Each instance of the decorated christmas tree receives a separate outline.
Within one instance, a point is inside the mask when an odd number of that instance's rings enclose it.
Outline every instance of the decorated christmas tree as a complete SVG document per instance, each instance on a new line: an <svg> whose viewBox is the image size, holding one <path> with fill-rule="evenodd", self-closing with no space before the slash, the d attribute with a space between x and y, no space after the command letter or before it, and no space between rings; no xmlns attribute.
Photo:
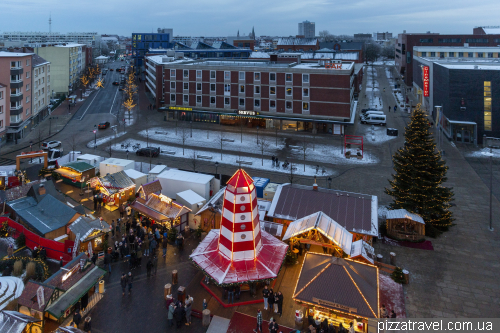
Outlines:
<svg viewBox="0 0 500 333"><path fill-rule="evenodd" d="M453 220L450 209L450 202L453 196L452 189L442 186L447 179L446 174L448 168L442 158L441 153L437 151L433 136L429 133L430 125L425 113L418 104L405 131L405 145L394 154L393 159L395 173L392 180L389 180L390 188L386 188L384 192L393 197L393 203L389 204L392 209L405 209L409 212L419 214L424 220L426 224L426 235L437 229L441 231L446 230Z"/></svg>

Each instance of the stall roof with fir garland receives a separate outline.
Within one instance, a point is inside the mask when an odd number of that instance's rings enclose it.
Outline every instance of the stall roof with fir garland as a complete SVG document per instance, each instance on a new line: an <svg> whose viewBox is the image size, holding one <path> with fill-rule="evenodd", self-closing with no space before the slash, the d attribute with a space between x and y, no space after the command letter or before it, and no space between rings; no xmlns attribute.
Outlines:
<svg viewBox="0 0 500 333"><path fill-rule="evenodd" d="M70 162L63 165L61 167L69 168L77 172L81 172L80 173L96 168L95 167L85 162L81 161L72 161L74 162Z"/></svg>
<svg viewBox="0 0 500 333"><path fill-rule="evenodd" d="M212 229L190 256L191 260L207 275L211 277L219 285L225 285L273 279L277 277L285 257L288 246L265 231L261 229L257 202L256 191L252 178L240 168L229 180L225 189L222 207L221 230Z"/></svg>

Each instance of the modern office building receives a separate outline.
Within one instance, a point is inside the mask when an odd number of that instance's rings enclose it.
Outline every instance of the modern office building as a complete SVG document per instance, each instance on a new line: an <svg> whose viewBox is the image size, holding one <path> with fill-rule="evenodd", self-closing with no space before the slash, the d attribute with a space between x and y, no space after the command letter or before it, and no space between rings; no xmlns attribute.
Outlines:
<svg viewBox="0 0 500 333"><path fill-rule="evenodd" d="M374 32L373 35L373 39L376 41L383 41L388 40L393 38L392 33L386 32Z"/></svg>
<svg viewBox="0 0 500 333"><path fill-rule="evenodd" d="M270 60L221 60L189 60L176 55L172 57L162 56L147 56L147 88L153 92L160 107L167 111L169 116L180 120L214 122L231 125L257 126L269 128L278 127L282 129L318 131L335 134L343 134L345 126L354 123L354 106L355 64L351 61L338 61L326 59L310 62L301 62L301 53L281 53L272 55Z"/></svg>
<svg viewBox="0 0 500 333"><path fill-rule="evenodd" d="M291 37L289 38L279 38L277 45L277 50L283 52L297 52L295 51L304 52L310 52L315 51L319 49L319 43L318 39L314 38L299 38Z"/></svg>
<svg viewBox="0 0 500 333"><path fill-rule="evenodd" d="M16 141L24 136L31 128L30 120L32 116L32 53L24 53L0 52L0 84L7 87L6 91L3 95L5 110L3 111L5 114L5 122L2 127L7 129L6 134L3 132L2 142L11 140Z"/></svg>
<svg viewBox="0 0 500 333"><path fill-rule="evenodd" d="M158 29L159 32L155 33L132 33L132 57L134 60L134 65L137 67L142 67L143 65L144 56L148 53L150 49L168 49L174 46L172 42L173 33L173 29Z"/></svg>
<svg viewBox="0 0 500 333"><path fill-rule="evenodd" d="M51 69L50 62L39 56L40 55L33 54L32 63L32 90L32 107L33 111L32 124L36 125L51 113L47 106L50 104L51 92L51 78L50 71Z"/></svg>
<svg viewBox="0 0 500 333"><path fill-rule="evenodd" d="M458 58L454 56L442 58L426 56L418 56L417 50L413 56L414 86L418 93L419 100L433 117L434 121L441 125L444 133L449 139L458 142L478 144L483 143L483 136L494 137L500 137L500 64L498 56L499 47L495 49L497 58L486 58L470 57ZM441 106L438 113L436 106ZM424 73L429 74L424 79ZM420 55L424 52L419 50Z"/></svg>
<svg viewBox="0 0 500 333"><path fill-rule="evenodd" d="M298 34L299 36L303 36L305 38L315 38L315 23L306 20L300 23L298 23Z"/></svg>
<svg viewBox="0 0 500 333"><path fill-rule="evenodd" d="M99 44L101 36L95 32L76 32L64 34L56 32L4 32L0 34L0 39L4 39L6 42L10 42L8 46L17 47L28 46L33 47L37 47L43 44L73 43L84 44L90 46L95 46Z"/></svg>
<svg viewBox="0 0 500 333"><path fill-rule="evenodd" d="M395 61L396 67L407 86L411 86L413 82L413 67L412 63L413 57L413 48L416 46L466 46L475 47L496 46L500 44L500 34L490 35L479 34L469 35L441 35L437 33L407 33L405 32L398 35L398 39L395 45Z"/></svg>
<svg viewBox="0 0 500 333"><path fill-rule="evenodd" d="M0 83L0 146L4 144L6 142L7 122L7 111L9 107L9 106L6 101L7 99L7 93L10 93L10 89L5 85Z"/></svg>
<svg viewBox="0 0 500 333"><path fill-rule="evenodd" d="M44 47L38 47L34 49L34 53L45 59L51 63L51 95L64 95L68 96L76 87L79 83L79 79L86 66L86 47L82 44L74 44L70 43Z"/></svg>

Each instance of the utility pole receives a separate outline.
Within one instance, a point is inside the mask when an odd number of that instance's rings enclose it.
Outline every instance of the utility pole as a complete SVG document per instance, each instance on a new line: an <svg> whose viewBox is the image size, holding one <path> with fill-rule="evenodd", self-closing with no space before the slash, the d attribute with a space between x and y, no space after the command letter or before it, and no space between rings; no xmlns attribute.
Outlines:
<svg viewBox="0 0 500 333"><path fill-rule="evenodd" d="M492 149L490 145L490 158L489 156L490 162L490 201L489 228L490 231L493 231L492 222L492 189L493 183L492 164Z"/></svg>

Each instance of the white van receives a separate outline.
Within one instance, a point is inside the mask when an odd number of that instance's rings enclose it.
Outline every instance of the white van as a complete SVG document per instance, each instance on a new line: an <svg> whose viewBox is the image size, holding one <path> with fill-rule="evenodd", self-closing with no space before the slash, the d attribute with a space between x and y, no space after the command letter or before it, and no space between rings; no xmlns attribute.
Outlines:
<svg viewBox="0 0 500 333"><path fill-rule="evenodd" d="M364 124L370 124L377 125L386 126L386 116L384 115L375 114L371 114L361 119L361 123Z"/></svg>
<svg viewBox="0 0 500 333"><path fill-rule="evenodd" d="M365 113L360 115L360 120L362 120L370 115L384 115L384 112L382 111L368 111Z"/></svg>

